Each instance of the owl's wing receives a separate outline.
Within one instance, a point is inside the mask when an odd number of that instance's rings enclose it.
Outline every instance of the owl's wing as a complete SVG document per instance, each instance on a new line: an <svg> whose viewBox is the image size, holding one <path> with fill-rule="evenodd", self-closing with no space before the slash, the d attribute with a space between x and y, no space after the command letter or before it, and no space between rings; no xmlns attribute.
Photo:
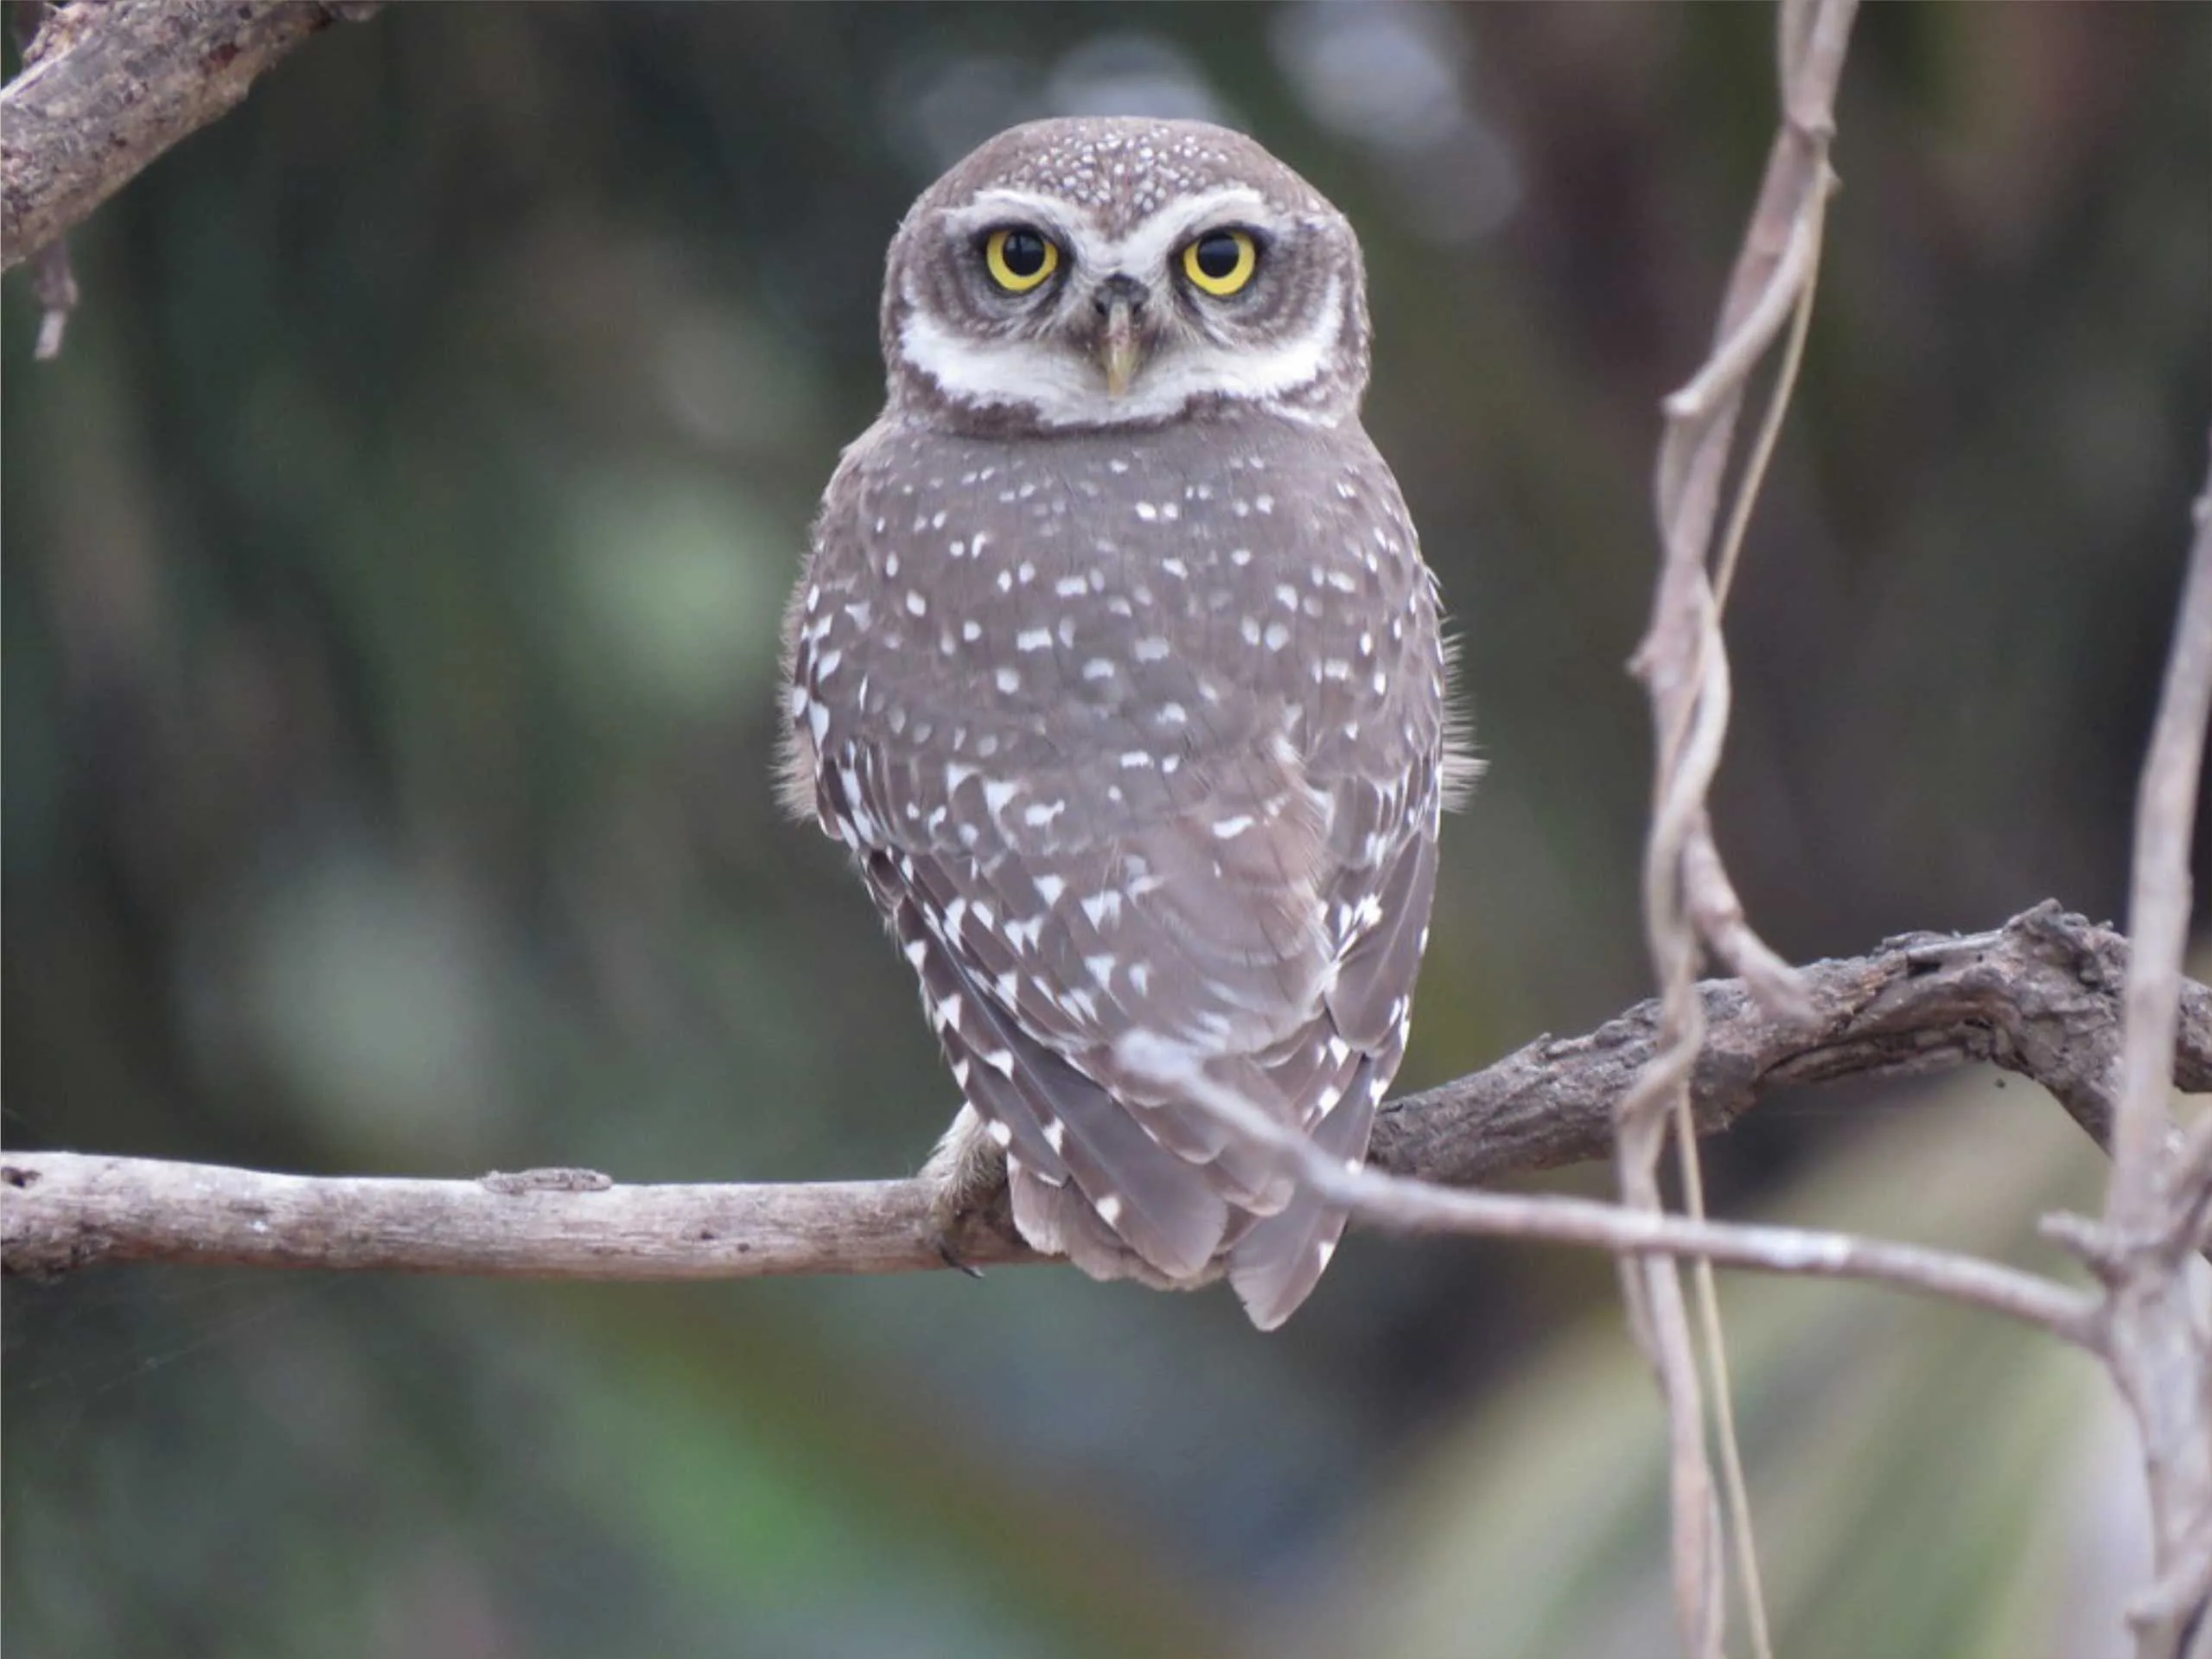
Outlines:
<svg viewBox="0 0 2212 1659"><path fill-rule="evenodd" d="M1336 1104L1308 1118L1307 1131L1323 1153L1355 1167L1363 1161L1380 1099L1403 1056L1409 1028L1411 999L1425 944L1436 878L1437 840L1433 814L1424 823L1418 817L1380 867L1352 866L1340 878L1336 898L1349 920L1324 1018L1330 1032L1356 1056L1356 1071L1342 1083ZM1230 1280L1259 1329L1272 1329L1304 1303L1330 1260L1345 1224L1345 1213L1304 1187L1281 1210L1258 1222L1235 1244L1231 1255Z"/></svg>
<svg viewBox="0 0 2212 1659"><path fill-rule="evenodd" d="M991 558L957 536L915 477L987 481L990 464L938 456L885 477L872 499L843 468L817 529L816 558L788 622L795 764L826 828L851 845L921 979L929 1014L967 1101L1006 1151L1017 1218L1027 1236L1100 1276L1195 1283L1227 1265L1258 1323L1278 1324L1312 1287L1342 1216L1304 1197L1279 1157L1233 1128L1218 1103L1229 1097L1348 1159L1363 1153L1377 1096L1396 1067L1432 881L1438 676L1429 598L1418 568L1379 562L1326 517L1351 498L1335 493L1294 535L1312 539L1310 570L1278 545L1279 569L1305 585L1217 563L1204 579L1228 608L1156 606L1144 583L1190 582L1196 495L1178 526L1164 507L1117 518L1120 589L1087 558L1052 563L1050 531L991 532ZM1084 498L1081 478L1039 491L1031 520ZM1007 479L1001 502L1018 509L1026 485Z"/></svg>
<svg viewBox="0 0 2212 1659"><path fill-rule="evenodd" d="M1342 1231L1342 1212L1298 1189L1278 1156L1240 1134L1208 1101L1223 1090L1349 1161L1362 1156L1379 1096L1399 1058L1436 867L1432 823L1393 839L1378 821L1398 807L1390 785L1352 776L1317 788L1288 743L1195 758L1157 817L1093 833L1079 826L1051 777L1014 783L957 765L948 783L857 751L826 756L820 776L834 817L877 838L859 848L874 893L922 981L926 1005L965 1095L1004 1146L1023 1230L1100 1276L1125 1275L1125 1249L1170 1282L1202 1279L1223 1251L1240 1293L1263 1329L1278 1324L1310 1293ZM1106 1228L1061 1199L1070 1183ZM1337 851L1381 844L1378 858L1362 863Z"/></svg>
<svg viewBox="0 0 2212 1659"><path fill-rule="evenodd" d="M834 818L868 826L880 839L859 849L875 894L922 980L925 1002L965 1094L1001 1139L1019 1174L1057 1186L1071 1180L1116 1234L1160 1273L1176 1280L1201 1277L1226 1243L1234 1216L1282 1209L1295 1184L1275 1155L1253 1145L1200 1101L1195 1083L1228 1089L1280 1120L1303 1127L1312 1101L1354 1058L1323 1027L1334 951L1323 924L1328 869L1322 803L1279 763L1242 759L1194 782L1189 804L1155 821L1094 834L1079 827L1047 778L1013 784L958 767L952 782L908 775L900 788L864 755L832 752L819 769ZM914 801L936 832L901 833Z"/></svg>

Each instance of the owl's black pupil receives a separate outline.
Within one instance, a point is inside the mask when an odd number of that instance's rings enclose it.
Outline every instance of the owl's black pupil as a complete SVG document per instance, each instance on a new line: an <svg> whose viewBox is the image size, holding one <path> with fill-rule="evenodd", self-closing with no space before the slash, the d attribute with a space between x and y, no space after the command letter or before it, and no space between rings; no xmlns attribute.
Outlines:
<svg viewBox="0 0 2212 1659"><path fill-rule="evenodd" d="M1015 230L1007 233L1001 246L1000 254L1004 265L1015 277L1026 278L1036 275L1044 266L1047 256L1046 243L1042 236L1032 231Z"/></svg>
<svg viewBox="0 0 2212 1659"><path fill-rule="evenodd" d="M1214 280L1224 280L1234 271L1241 258L1241 247L1234 236L1225 233L1218 233L1202 237L1195 248L1195 258L1197 267L1207 277Z"/></svg>

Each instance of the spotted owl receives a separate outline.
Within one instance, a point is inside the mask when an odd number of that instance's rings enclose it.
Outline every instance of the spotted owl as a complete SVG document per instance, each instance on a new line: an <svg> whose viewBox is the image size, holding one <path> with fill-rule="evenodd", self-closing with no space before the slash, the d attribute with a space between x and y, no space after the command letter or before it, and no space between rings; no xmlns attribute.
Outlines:
<svg viewBox="0 0 2212 1659"><path fill-rule="evenodd" d="M1233 1098L1356 1165L1401 1055L1432 902L1440 813L1457 777L1437 597L1398 488L1358 418L1370 360L1362 261L1351 227L1325 198L1248 137L1201 122L1084 118L1019 125L980 146L917 200L891 242L880 321L888 404L834 471L787 620L787 802L848 847L905 956L965 1103L930 1164L947 1218L1006 1183L1022 1235L1095 1276L1187 1288L1226 1274L1258 1327L1279 1325L1317 1283L1345 1222L1217 1104Z"/></svg>

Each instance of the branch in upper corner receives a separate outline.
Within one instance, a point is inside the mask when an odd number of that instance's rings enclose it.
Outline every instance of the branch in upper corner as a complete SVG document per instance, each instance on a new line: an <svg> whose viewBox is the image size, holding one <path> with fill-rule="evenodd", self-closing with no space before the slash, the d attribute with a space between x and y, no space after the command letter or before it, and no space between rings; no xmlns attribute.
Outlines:
<svg viewBox="0 0 2212 1659"><path fill-rule="evenodd" d="M374 5L302 0L108 0L104 5L73 5L56 10L39 33L19 74L0 94L0 270L12 269L53 245L167 149L235 106L258 77L311 35L336 21L355 21L373 14Z"/></svg>
<svg viewBox="0 0 2212 1659"><path fill-rule="evenodd" d="M59 237L37 252L32 265L33 290L41 309L41 321L33 351L34 361L48 361L59 355L70 317L79 303L80 295L67 239ZM53 0L14 0L9 10L19 64L30 61L35 40L54 15Z"/></svg>

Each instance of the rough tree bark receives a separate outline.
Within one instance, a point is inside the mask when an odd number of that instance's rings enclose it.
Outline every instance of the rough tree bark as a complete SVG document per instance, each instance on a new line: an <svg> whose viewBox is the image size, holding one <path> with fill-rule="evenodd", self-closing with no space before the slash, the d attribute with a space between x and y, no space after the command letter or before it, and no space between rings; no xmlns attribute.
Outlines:
<svg viewBox="0 0 2212 1659"><path fill-rule="evenodd" d="M376 5L320 0L80 0L54 11L29 50L22 73L0 93L0 271L14 269L67 233L163 151L236 105L257 78L314 34L337 22L367 17Z"/></svg>

